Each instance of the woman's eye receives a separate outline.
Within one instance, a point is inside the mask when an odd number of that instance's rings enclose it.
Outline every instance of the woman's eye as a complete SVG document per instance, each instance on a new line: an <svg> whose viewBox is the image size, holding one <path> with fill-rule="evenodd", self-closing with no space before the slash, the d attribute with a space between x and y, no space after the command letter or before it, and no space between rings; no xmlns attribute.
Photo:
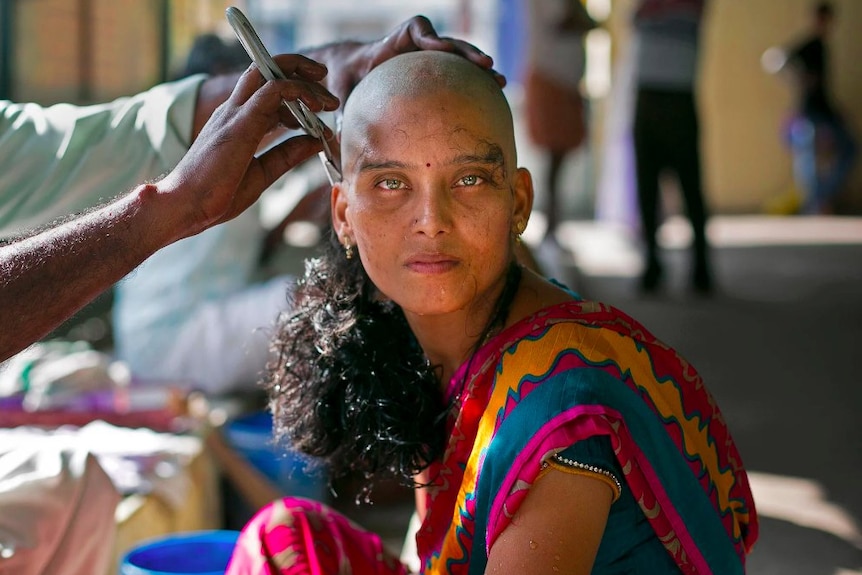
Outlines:
<svg viewBox="0 0 862 575"><path fill-rule="evenodd" d="M482 181L480 177L476 175L469 175L461 178L458 182L459 185L466 186L473 186L477 185Z"/></svg>
<svg viewBox="0 0 862 575"><path fill-rule="evenodd" d="M403 182L400 180L392 178L388 178L381 181L378 186L382 187L387 190L397 190L403 188Z"/></svg>

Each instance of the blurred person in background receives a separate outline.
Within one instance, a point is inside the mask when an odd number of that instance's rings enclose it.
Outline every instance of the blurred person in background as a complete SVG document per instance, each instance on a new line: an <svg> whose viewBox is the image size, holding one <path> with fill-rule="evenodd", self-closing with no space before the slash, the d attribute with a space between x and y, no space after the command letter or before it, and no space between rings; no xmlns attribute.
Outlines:
<svg viewBox="0 0 862 575"><path fill-rule="evenodd" d="M662 214L660 178L665 170L671 170L677 178L693 233L691 287L696 293L707 294L712 291L713 283L706 233L707 209L702 187L699 117L695 91L699 61L702 20L706 0L639 0L635 6L633 22L636 46L635 67L636 97L633 133L641 230L645 248L645 268L639 284L643 293L652 293L658 289L663 277L663 269L657 239L657 233Z"/></svg>
<svg viewBox="0 0 862 575"><path fill-rule="evenodd" d="M803 197L801 212L808 214L825 214L834 213L847 179L853 167L857 152L857 144L846 121L831 96L828 39L834 24L835 13L831 2L820 2L812 6L810 30L803 39L788 49L772 48L764 55L764 64L771 73L788 72L795 94L794 111L788 127L788 136L793 156L794 177Z"/></svg>
<svg viewBox="0 0 862 575"><path fill-rule="evenodd" d="M167 247L149 258L115 287L112 320L116 357L128 364L135 377L144 380L182 380L216 395L253 389L267 358L268 335L264 329L284 306L292 277L284 275L264 279L258 265L267 233L261 220L260 202L228 223ZM177 79L199 74L210 76L234 73L251 62L240 44L210 33L196 37Z"/></svg>
<svg viewBox="0 0 862 575"><path fill-rule="evenodd" d="M197 74L217 75L233 73L249 65L251 61L249 57L238 40L227 40L214 33L204 33L195 38L180 71L175 75L174 79L180 79Z"/></svg>
<svg viewBox="0 0 862 575"><path fill-rule="evenodd" d="M528 12L528 59L525 82L524 101L528 134L533 143L544 152L547 159L545 187L547 225L542 245L537 253L541 264L550 275L559 270L559 247L555 237L562 210L561 194L567 187L560 181L563 164L568 154L578 149L585 141L588 129L587 100L582 92L581 83L585 71L586 59L584 40L585 34L596 26L580 0L529 0L526 4Z"/></svg>

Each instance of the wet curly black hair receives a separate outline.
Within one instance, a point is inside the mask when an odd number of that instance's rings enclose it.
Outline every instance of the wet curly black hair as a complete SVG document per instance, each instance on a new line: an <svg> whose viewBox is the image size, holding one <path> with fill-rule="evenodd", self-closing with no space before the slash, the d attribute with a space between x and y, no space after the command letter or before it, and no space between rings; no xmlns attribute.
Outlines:
<svg viewBox="0 0 862 575"><path fill-rule="evenodd" d="M347 259L334 233L321 256L307 261L304 277L297 285L290 308L279 316L272 344L275 358L268 365L264 384L269 394L276 438L325 465L332 480L351 473L360 473L367 480L392 477L413 486L413 476L444 454L446 417L449 411L441 390L438 371L429 363L412 333L399 306L381 296L363 268L358 257ZM503 323L520 277L520 268L512 264L517 273L513 286L510 277L485 332Z"/></svg>

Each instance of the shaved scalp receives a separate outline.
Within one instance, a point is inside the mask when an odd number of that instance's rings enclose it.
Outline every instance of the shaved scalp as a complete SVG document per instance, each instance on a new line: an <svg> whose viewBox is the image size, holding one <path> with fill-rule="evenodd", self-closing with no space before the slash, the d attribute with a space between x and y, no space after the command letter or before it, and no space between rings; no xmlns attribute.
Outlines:
<svg viewBox="0 0 862 575"><path fill-rule="evenodd" d="M488 71L481 68L462 57L446 52L426 50L407 53L391 58L372 70L356 87L348 99L346 109L361 102L368 103L368 98L381 98L398 96L407 97L419 97L439 90L463 92L473 95L499 99L508 108L501 89Z"/></svg>
<svg viewBox="0 0 862 575"><path fill-rule="evenodd" d="M502 90L490 73L462 57L446 52L426 50L407 53L391 58L372 70L355 88L346 101L342 126L343 142L350 139L351 131L364 129L372 123L386 116L389 101L400 98L419 99L443 93L457 94L475 108L477 113L490 115L496 125L506 131L507 142L502 142L508 149L514 164L514 130L511 110Z"/></svg>

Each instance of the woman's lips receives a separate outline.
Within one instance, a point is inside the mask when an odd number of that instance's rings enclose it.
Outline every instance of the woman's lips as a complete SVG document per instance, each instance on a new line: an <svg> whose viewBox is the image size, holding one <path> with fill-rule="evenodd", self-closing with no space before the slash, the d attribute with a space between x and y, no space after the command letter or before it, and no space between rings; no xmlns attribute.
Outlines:
<svg viewBox="0 0 862 575"><path fill-rule="evenodd" d="M407 268L417 273L428 274L438 274L447 272L457 266L458 262L456 258L442 254L429 254L411 257L406 263Z"/></svg>

